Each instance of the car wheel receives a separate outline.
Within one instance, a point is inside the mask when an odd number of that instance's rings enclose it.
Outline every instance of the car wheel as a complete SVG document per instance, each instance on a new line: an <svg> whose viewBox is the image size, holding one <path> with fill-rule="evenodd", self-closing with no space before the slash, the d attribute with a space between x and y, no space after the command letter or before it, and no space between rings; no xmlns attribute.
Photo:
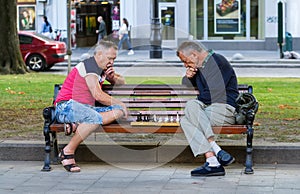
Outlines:
<svg viewBox="0 0 300 194"><path fill-rule="evenodd" d="M32 54L34 55L29 56L27 60L26 65L29 66L30 69L34 71L40 71L44 69L46 65L45 60L42 56L37 54Z"/></svg>

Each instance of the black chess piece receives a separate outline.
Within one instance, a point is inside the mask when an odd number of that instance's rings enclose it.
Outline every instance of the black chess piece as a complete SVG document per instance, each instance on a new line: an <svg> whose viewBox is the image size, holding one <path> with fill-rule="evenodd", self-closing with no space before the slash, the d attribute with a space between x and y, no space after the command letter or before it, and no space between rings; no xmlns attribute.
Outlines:
<svg viewBox="0 0 300 194"><path fill-rule="evenodd" d="M135 121L139 122L143 121L142 117L142 113L139 113L138 117L137 115L137 120Z"/></svg>

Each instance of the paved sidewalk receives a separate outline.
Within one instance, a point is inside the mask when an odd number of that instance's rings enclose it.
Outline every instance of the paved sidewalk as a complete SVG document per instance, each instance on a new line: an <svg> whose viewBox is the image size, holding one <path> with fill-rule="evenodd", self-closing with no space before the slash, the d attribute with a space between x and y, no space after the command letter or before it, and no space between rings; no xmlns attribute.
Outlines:
<svg viewBox="0 0 300 194"><path fill-rule="evenodd" d="M61 165L56 166L51 172L40 172L41 162L22 161L17 162L13 161L0 161L0 193L18 193L23 194L28 193L32 194L49 193L65 193L69 194L76 193L135 194L172 194L196 194L200 193L245 194L269 194L296 194L300 193L300 179L299 175L300 171L300 165L255 165L255 174L249 175L243 174L243 165L234 164L226 168L226 175L218 177L191 177L189 171L199 166L195 164L169 164L161 166L153 166L150 164L127 164L121 163L116 166L112 166L102 163L79 163L82 170L80 173L70 173L65 171Z"/></svg>
<svg viewBox="0 0 300 194"><path fill-rule="evenodd" d="M225 56L230 62L235 63L251 63L255 64L268 63L280 63L295 64L293 63L299 64L300 60L294 59L280 59L279 51L273 51L251 50L214 50L217 52ZM172 50L168 49L169 50L163 50L163 55L162 59L150 59L149 50L135 50L135 55L127 55L127 50L121 50L118 52L118 56L115 62L117 63L124 62L142 62L140 63L150 62L155 63L160 62L171 63L177 62L181 63L176 55L176 50ZM77 62L87 55L85 54L93 55L94 49L96 47L78 47L72 51L71 59L73 62ZM295 51L299 53L299 51Z"/></svg>

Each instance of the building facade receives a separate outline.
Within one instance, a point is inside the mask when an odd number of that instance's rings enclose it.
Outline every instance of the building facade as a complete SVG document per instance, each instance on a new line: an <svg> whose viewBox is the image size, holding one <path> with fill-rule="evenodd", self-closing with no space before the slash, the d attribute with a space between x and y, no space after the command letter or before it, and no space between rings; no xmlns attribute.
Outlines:
<svg viewBox="0 0 300 194"><path fill-rule="evenodd" d="M201 41L208 47L216 49L225 49L237 50L241 49L254 50L277 50L278 46L277 42L278 36L278 18L277 14L278 0L184 0L159 0L159 14L162 25L163 47L172 47L177 46L182 39L195 39ZM126 17L131 19L133 27L132 38L137 40L136 42L141 45L140 38L145 38L150 36L151 30L143 29L151 22L151 9L150 11L151 0L120 0L121 17ZM300 1L296 0L284 0L284 23L283 27L284 32L289 32L292 36L292 44L293 50L300 50L300 30L299 26L300 20L300 13L295 9L300 5Z"/></svg>
<svg viewBox="0 0 300 194"><path fill-rule="evenodd" d="M158 0L158 9L161 26L162 47L176 48L182 40L193 39L201 41L209 48L227 50L225 49L236 50L242 49L251 50L278 50L277 40L278 36L278 0ZM74 29L76 33L77 46L90 46L96 43L97 36L95 31L98 27L97 16L100 15L104 16L111 39L117 41L117 35L119 26L123 17L127 18L131 27L130 35L134 47L142 47L149 44L149 38L152 32L151 27L152 11L151 6L154 0L118 0L108 1L86 0L73 0L72 4ZM42 16L46 14L54 29L67 29L67 0L18 0L18 9L28 6L35 9L35 26L29 30L39 31L42 24ZM293 50L300 50L300 28L298 27L300 22L300 13L296 9L300 5L300 1L296 0L282 0L284 7L284 21L283 30L291 35L289 42L292 46Z"/></svg>

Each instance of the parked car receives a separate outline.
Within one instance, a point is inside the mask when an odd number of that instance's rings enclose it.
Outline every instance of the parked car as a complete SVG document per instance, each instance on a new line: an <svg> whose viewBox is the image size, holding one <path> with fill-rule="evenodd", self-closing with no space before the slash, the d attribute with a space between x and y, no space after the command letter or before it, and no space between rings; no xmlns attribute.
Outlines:
<svg viewBox="0 0 300 194"><path fill-rule="evenodd" d="M51 68L55 63L62 62L65 60L64 58L67 52L66 45L64 42L55 41L43 35L34 32L30 32L20 31L19 33L20 49L24 60L26 64L31 70L38 71L46 70Z"/></svg>

